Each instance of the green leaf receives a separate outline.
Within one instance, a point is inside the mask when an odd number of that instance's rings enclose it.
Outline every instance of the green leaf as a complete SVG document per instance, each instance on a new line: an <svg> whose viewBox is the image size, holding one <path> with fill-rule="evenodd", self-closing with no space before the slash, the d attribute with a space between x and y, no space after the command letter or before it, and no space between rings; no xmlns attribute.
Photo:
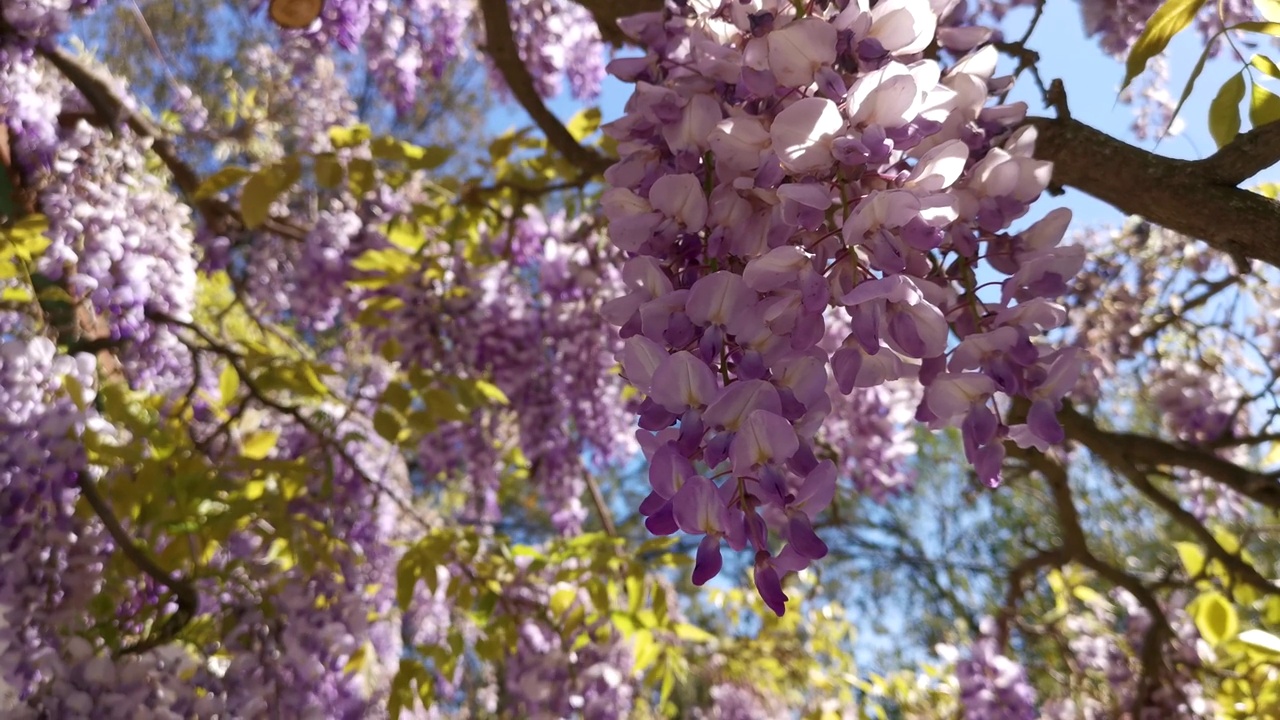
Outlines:
<svg viewBox="0 0 1280 720"><path fill-rule="evenodd" d="M412 257L397 249L373 249L363 253L352 261L352 267L360 271L393 274L404 273L414 268L415 264Z"/></svg>
<svg viewBox="0 0 1280 720"><path fill-rule="evenodd" d="M1186 83L1165 129L1166 134L1171 129L1174 121L1191 93L1195 83L1201 74L1207 61L1212 44L1206 44L1201 53Z"/></svg>
<svg viewBox="0 0 1280 720"><path fill-rule="evenodd" d="M1273 78L1280 79L1280 69L1269 57L1254 54L1249 63L1255 68L1267 75ZM1280 0L1277 0L1279 4Z"/></svg>
<svg viewBox="0 0 1280 720"><path fill-rule="evenodd" d="M1236 609L1224 595L1216 591L1210 591L1199 596L1196 601L1195 624L1202 637L1212 645L1218 645L1233 638L1239 630L1239 622Z"/></svg>
<svg viewBox="0 0 1280 720"><path fill-rule="evenodd" d="M1280 638L1273 634L1257 628L1244 631L1238 634L1238 639L1252 648L1258 650L1275 655L1280 655Z"/></svg>
<svg viewBox="0 0 1280 720"><path fill-rule="evenodd" d="M633 672L638 675L642 673L658 659L661 649L654 639L653 633L649 630L641 630L632 635L634 664L633 665Z"/></svg>
<svg viewBox="0 0 1280 720"><path fill-rule="evenodd" d="M403 420L391 409L385 407L377 409L373 419L374 430L382 437L390 442L398 442L404 426Z"/></svg>
<svg viewBox="0 0 1280 720"><path fill-rule="evenodd" d="M1211 532L1217 542L1226 552L1234 554L1240 551L1240 542L1238 537L1225 528L1219 527L1214 527Z"/></svg>
<svg viewBox="0 0 1280 720"><path fill-rule="evenodd" d="M1205 561L1205 555L1200 546L1189 542L1176 542L1174 547L1187 574L1191 579L1200 576L1204 569Z"/></svg>
<svg viewBox="0 0 1280 720"><path fill-rule="evenodd" d="M1280 36L1280 23L1274 22L1242 22L1225 29L1229 31L1241 31L1254 32L1276 36Z"/></svg>
<svg viewBox="0 0 1280 720"><path fill-rule="evenodd" d="M34 298L34 296L28 287L6 287L0 290L0 302L9 303L30 303Z"/></svg>
<svg viewBox="0 0 1280 720"><path fill-rule="evenodd" d="M710 643L716 639L714 635L696 626L686 623L680 623L675 625L674 629L676 636L680 639L688 642L701 643Z"/></svg>
<svg viewBox="0 0 1280 720"><path fill-rule="evenodd" d="M412 603L419 575L420 567L416 562L417 558L414 553L409 552L402 557L397 566L397 583L396 587L397 605L404 612L408 612L409 608Z"/></svg>
<svg viewBox="0 0 1280 720"><path fill-rule="evenodd" d="M76 300L62 287L58 285L48 285L39 291L38 296L42 304L61 304L67 306L76 304Z"/></svg>
<svg viewBox="0 0 1280 720"><path fill-rule="evenodd" d="M241 194L241 211L246 227L253 229L258 227L268 219L270 207L284 191L297 182L301 174L300 164L297 158L290 156L277 163L262 169L247 180Z"/></svg>
<svg viewBox="0 0 1280 720"><path fill-rule="evenodd" d="M337 149L352 147L367 142L372 135L371 130L367 125L359 124L348 128L335 127L330 129L329 134L332 145Z"/></svg>
<svg viewBox="0 0 1280 720"><path fill-rule="evenodd" d="M1243 74L1236 74L1231 77L1220 89L1210 105L1209 114L1209 130L1219 149L1234 140L1240 129L1241 122L1239 105L1245 94L1245 80Z"/></svg>
<svg viewBox="0 0 1280 720"><path fill-rule="evenodd" d="M253 175L253 171L241 167L229 166L221 169L201 182L194 194L193 200L200 201L208 199L231 186L236 184Z"/></svg>
<svg viewBox="0 0 1280 720"><path fill-rule="evenodd" d="M577 592L575 588L569 587L558 589L551 597L549 603L549 608L553 617L557 618L562 617L565 613L573 604L577 597Z"/></svg>
<svg viewBox="0 0 1280 720"><path fill-rule="evenodd" d="M431 679L425 668L417 661L406 659L402 659L391 684L388 702L388 714L392 720L397 720L405 710L411 711L415 709L418 697L412 689L416 682L419 686L419 693L423 692L422 684L431 684Z"/></svg>
<svg viewBox="0 0 1280 720"><path fill-rule="evenodd" d="M404 162L413 170L432 170L442 165L452 157L453 151L447 148L436 146L419 146L387 136L380 136L371 143L371 154L377 158Z"/></svg>
<svg viewBox="0 0 1280 720"><path fill-rule="evenodd" d="M670 663L665 663L662 675L662 680L660 690L660 705L665 706L673 691L676 678L674 668L671 667Z"/></svg>
<svg viewBox="0 0 1280 720"><path fill-rule="evenodd" d="M239 388L240 382L239 373L232 364L228 363L221 373L219 379L219 389L221 401L224 407L228 405L234 400Z"/></svg>
<svg viewBox="0 0 1280 720"><path fill-rule="evenodd" d="M509 400L502 390L495 385L487 381L481 380L475 380L475 387L485 399L498 404L505 405L509 405Z"/></svg>
<svg viewBox="0 0 1280 720"><path fill-rule="evenodd" d="M267 457L275 447L280 433L275 430L260 430L248 434L243 437L241 444L241 453L243 457L253 460L261 460Z"/></svg>
<svg viewBox="0 0 1280 720"><path fill-rule="evenodd" d="M373 189L376 180L375 175L375 166L371 160L364 158L356 158L349 161L348 166L348 183L350 191L359 197L364 195Z"/></svg>
<svg viewBox="0 0 1280 720"><path fill-rule="evenodd" d="M324 153L316 156L314 160L314 172L317 183L321 188L330 189L337 187L342 181L344 174L344 169L333 153Z"/></svg>
<svg viewBox="0 0 1280 720"><path fill-rule="evenodd" d="M1280 97L1271 92L1258 83L1253 83L1252 88L1250 106L1250 122L1255 129L1273 122L1280 120Z"/></svg>
<svg viewBox="0 0 1280 720"><path fill-rule="evenodd" d="M416 223L403 221L390 223L385 231L388 241L407 252L416 254L425 244L427 239L426 235Z"/></svg>
<svg viewBox="0 0 1280 720"><path fill-rule="evenodd" d="M1207 0L1167 0L1149 19L1143 31L1131 49L1126 61L1126 72L1121 89L1125 88L1140 74L1144 71L1149 60L1163 52L1172 38L1190 24Z"/></svg>
<svg viewBox="0 0 1280 720"><path fill-rule="evenodd" d="M572 117L566 126L572 136L580 142L593 134L599 129L602 119L602 114L599 108L592 107L581 110Z"/></svg>

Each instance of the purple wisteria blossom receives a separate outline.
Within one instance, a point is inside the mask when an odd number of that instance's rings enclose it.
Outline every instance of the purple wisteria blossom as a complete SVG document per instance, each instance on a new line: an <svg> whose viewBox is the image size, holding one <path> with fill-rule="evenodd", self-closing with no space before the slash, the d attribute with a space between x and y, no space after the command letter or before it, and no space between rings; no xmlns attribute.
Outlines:
<svg viewBox="0 0 1280 720"><path fill-rule="evenodd" d="M653 491L640 507L652 532L700 534L694 582L705 583L722 567L722 546L753 553L755 584L769 607L780 615L786 607L782 579L826 555L828 548L812 528L833 496L838 470L815 452L815 439L841 394L868 391L898 380L912 381L924 389L914 417L932 427L959 426L968 458L985 482L998 483L1006 438L1037 447L1062 441L1055 413L1081 367L1077 353L1048 347L1039 337L1065 323L1065 311L1054 302L1084 262L1080 250L1059 245L1070 213L1057 211L1018 234L1007 232L1047 185L1051 166L1033 158L1034 129L1011 130L1026 114L1023 104L983 107L995 87L995 48L976 49L950 68L922 57L940 21L926 0L895 0L876 4L828 5L800 16L788 2L710 3L627 18L621 28L649 51L645 57L614 60L610 72L637 86L623 117L605 129L618 143L620 159L609 171L602 205L615 246L628 255L622 275L627 291L601 309L626 342L618 358L625 376L645 395L637 410ZM1007 397L1031 401L1025 422L1009 420ZM1002 274L997 291L986 292L975 279L978 268ZM845 326L842 336L828 342L829 312Z"/></svg>

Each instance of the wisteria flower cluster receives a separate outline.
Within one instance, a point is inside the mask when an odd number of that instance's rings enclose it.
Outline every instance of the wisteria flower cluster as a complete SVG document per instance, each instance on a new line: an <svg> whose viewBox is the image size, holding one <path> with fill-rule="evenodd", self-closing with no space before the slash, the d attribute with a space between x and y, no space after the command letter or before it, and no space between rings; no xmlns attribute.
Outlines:
<svg viewBox="0 0 1280 720"><path fill-rule="evenodd" d="M423 89L443 77L450 67L468 56L467 41L481 46L479 8L476 2L451 2L447 0L328 0L319 18L306 30L284 32L302 38L311 48L335 47L344 51L364 53L372 80L399 112L407 113L420 101ZM598 95L604 74L602 41L597 27L585 8L567 0L520 0L509 5L517 51L535 79L537 90L545 97L559 96L566 84L575 99L592 99ZM291 60L304 75L310 66L305 53ZM489 78L494 87L506 89L500 73L491 67ZM252 6L258 9L267 3L257 0Z"/></svg>
<svg viewBox="0 0 1280 720"><path fill-rule="evenodd" d="M833 497L836 468L814 456L813 437L831 410L828 371L841 393L912 377L925 389L915 417L933 427L960 426L968 459L985 482L998 483L1006 436L1025 446L1045 446L1063 439L1054 411L1079 372L1076 351L1052 349L1032 340L1066 321L1063 308L1053 301L1082 264L1079 249L1059 246L1070 213L1059 209L1017 235L1005 232L1047 185L1051 166L1032 157L1034 129L1011 130L1026 113L1023 105L983 107L996 80L994 48L977 49L948 68L921 55L934 38L939 18L925 0L819 4L803 15L787 2L705 2L629 18L623 27L649 54L611 62L610 71L637 87L623 118L607 127L622 157L605 175L611 186L602 199L612 241L629 256L623 271L629 292L603 308L627 342L620 358L625 376L647 395L639 414L653 492L641 507L651 532L703 534L693 581L703 584L722 568L721 545L754 551L756 587L779 615L786 605L780 579L828 553L812 524ZM821 348L829 308L848 315L850 330L833 353ZM1026 400L1026 421L1015 421L997 397Z"/></svg>
<svg viewBox="0 0 1280 720"><path fill-rule="evenodd" d="M1024 668L1015 660L1001 653L993 636L995 628L993 620L985 619L977 639L970 646L968 656L956 663L956 674L964 716L968 720L1035 720L1039 715L1036 705L1036 692L1030 685Z"/></svg>

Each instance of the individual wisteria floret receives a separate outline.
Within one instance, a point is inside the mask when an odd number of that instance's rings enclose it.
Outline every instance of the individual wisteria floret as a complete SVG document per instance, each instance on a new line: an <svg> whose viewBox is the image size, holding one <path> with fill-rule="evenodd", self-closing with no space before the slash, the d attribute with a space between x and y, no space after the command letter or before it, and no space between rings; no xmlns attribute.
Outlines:
<svg viewBox="0 0 1280 720"><path fill-rule="evenodd" d="M960 426L966 457L984 481L998 484L1005 438L1044 448L1064 436L1054 414L1080 368L1076 350L1057 350L1035 340L1067 319L1056 299L1083 263L1079 248L1058 246L1071 215L1059 209L1017 234L1006 232L1046 187L1052 166L1033 158L1034 128L1019 128L1025 105L983 106L1003 80L995 78L996 50L977 49L948 69L923 56L939 23L928 0L814 4L803 17L788 1L716 2L708 0L624 19L621 28L649 51L644 57L614 59L609 71L636 87L623 117L605 128L618 143L620 160L605 173L609 188L601 199L612 241L629 258L622 269L628 292L603 306L604 317L621 329L623 375L647 396L639 406L640 440L649 461L652 492L640 508L652 533L702 535L693 576L698 585L718 574L722 545L754 553L755 586L774 613L786 609L781 579L828 553L812 524L832 499L837 468L815 454L814 437L833 408L828 382L845 394L905 378L924 388L914 418L933 427ZM821 346L833 308L849 325L832 353ZM1011 420L1009 397L1026 400L1026 422Z"/></svg>

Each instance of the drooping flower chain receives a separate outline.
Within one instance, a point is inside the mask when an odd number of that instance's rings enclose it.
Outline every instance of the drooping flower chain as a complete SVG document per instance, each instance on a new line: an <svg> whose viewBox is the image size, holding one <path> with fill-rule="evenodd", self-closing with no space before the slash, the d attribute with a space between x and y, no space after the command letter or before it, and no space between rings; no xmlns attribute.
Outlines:
<svg viewBox="0 0 1280 720"><path fill-rule="evenodd" d="M780 579L828 553L812 522L833 497L837 469L815 457L812 439L829 412L828 366L841 393L913 377L925 388L915 418L934 427L961 426L967 458L985 481L998 483L1005 437L1043 448L1063 437L1054 412L1079 371L1075 351L1056 351L1032 340L1065 322L1063 307L1053 302L1083 262L1078 248L1058 247L1070 213L1057 210L1017 235L1004 232L1047 187L1051 166L1033 158L1034 128L1015 129L1026 113L1021 104L983 108L994 86L996 51L987 46L946 68L922 55L933 41L938 21L927 0L888 0L870 9L859 3L810 3L802 17L789 2L705 2L625 19L622 26L649 54L612 61L609 71L636 86L623 118L606 127L622 157L609 171L603 205L614 244L628 255L623 274L630 291L603 308L626 342L620 358L626 378L647 395L640 408L641 442L650 461L651 494L640 507L652 532L701 534L694 583L709 581L722 568L721 544L755 553L755 584L768 605L780 615L786 603ZM851 330L832 354L821 349L829 307L847 313ZM997 397L1029 400L1026 422L1015 422Z"/></svg>

